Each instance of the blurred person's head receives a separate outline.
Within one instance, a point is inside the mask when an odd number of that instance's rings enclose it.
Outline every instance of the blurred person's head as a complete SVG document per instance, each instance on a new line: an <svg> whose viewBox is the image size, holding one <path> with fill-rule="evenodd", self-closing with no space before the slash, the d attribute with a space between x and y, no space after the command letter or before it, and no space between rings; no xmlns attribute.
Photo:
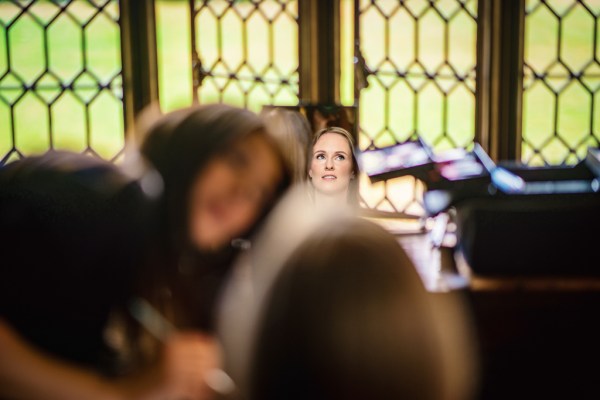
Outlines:
<svg viewBox="0 0 600 400"><path fill-rule="evenodd" d="M159 211L159 231L155 261L150 261L148 277L141 290L151 292L147 295L156 304L164 303L164 312L171 315L174 322L180 326L213 330L214 301L237 253L259 227L274 204L289 185L289 175L280 149L266 130L263 119L251 111L223 104L193 105L165 115L151 109L140 118L136 134L140 135L139 154L160 174L163 190Z"/></svg>
<svg viewBox="0 0 600 400"><path fill-rule="evenodd" d="M306 171L307 153L312 134L310 125L306 117L301 113L297 111L281 108L274 107L272 108L264 108L261 114L265 120L270 132L282 149L288 169L292 172L292 179L294 183L303 182L306 180Z"/></svg>
<svg viewBox="0 0 600 400"><path fill-rule="evenodd" d="M254 112L223 104L212 104L189 107L163 115L144 129L140 146L141 154L153 165L162 177L164 189L163 226L174 249L192 247L204 251L214 251L226 247L233 239L246 235L266 212L288 184L289 176L280 151L274 141L267 133L263 122Z"/></svg>
<svg viewBox="0 0 600 400"><path fill-rule="evenodd" d="M247 368L249 379L250 400L293 399L351 400L356 399L469 399L474 394L476 375L470 321L458 298L450 294L442 301L426 291L414 266L393 235L373 223L361 219L333 219L319 225L308 234L283 265L264 303L257 327L255 344Z"/></svg>
<svg viewBox="0 0 600 400"><path fill-rule="evenodd" d="M149 233L153 230L154 214L154 200L144 192L140 183L109 162L86 155L53 151L41 156L32 156L10 163L0 169L0 242L3 248L0 272L0 316L8 321L23 336L39 348L61 358L97 367L109 358L109 351L102 335L103 328L112 309L125 304L131 292L137 268L143 266Z"/></svg>
<svg viewBox="0 0 600 400"><path fill-rule="evenodd" d="M320 198L329 199L342 203L355 201L359 169L354 152L354 140L351 134L343 128L337 127L329 127L320 130L314 135L308 168L308 176L313 188L313 192L316 202Z"/></svg>
<svg viewBox="0 0 600 400"><path fill-rule="evenodd" d="M261 228L253 238L250 250L241 253L233 263L231 273L226 281L217 306L217 332L223 347L226 371L233 378L240 393L247 393L247 386L251 344L254 339L258 321L257 314L261 309L267 295L284 262L296 248L300 242L313 232L316 227L326 224L339 214L347 214L344 207L330 207L326 204L321 207L316 207L306 199L306 188L302 185L297 185L288 191L269 214Z"/></svg>

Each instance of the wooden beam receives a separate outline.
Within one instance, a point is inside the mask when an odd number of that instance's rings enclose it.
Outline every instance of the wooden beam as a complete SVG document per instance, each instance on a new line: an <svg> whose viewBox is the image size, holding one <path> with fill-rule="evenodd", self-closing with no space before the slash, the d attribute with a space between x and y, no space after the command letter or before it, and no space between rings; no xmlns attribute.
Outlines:
<svg viewBox="0 0 600 400"><path fill-rule="evenodd" d="M123 94L125 128L126 132L133 127L137 116L147 105L158 101L158 79L156 47L156 29L154 5L154 0L120 0L120 16L122 59Z"/></svg>
<svg viewBox="0 0 600 400"><path fill-rule="evenodd" d="M504 160L519 160L521 156L522 102L523 88L523 58L524 36L525 0L479 0L478 9L477 75L476 80L476 133L475 140L480 143L495 161Z"/></svg>

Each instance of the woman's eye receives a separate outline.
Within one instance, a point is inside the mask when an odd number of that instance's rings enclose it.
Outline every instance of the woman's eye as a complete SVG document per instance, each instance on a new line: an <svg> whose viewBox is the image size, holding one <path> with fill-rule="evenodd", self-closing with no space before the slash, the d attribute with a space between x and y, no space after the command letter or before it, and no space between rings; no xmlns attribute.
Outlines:
<svg viewBox="0 0 600 400"><path fill-rule="evenodd" d="M325 159L325 156L322 154L318 154L314 157L318 160L322 160Z"/></svg>
<svg viewBox="0 0 600 400"><path fill-rule="evenodd" d="M346 159L345 156L341 155L339 155L335 158L340 161L344 161Z"/></svg>

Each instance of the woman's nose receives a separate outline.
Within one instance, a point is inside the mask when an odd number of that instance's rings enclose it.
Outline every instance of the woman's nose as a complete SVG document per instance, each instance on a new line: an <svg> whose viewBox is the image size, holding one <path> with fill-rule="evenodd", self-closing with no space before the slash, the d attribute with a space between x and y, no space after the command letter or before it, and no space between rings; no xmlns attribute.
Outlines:
<svg viewBox="0 0 600 400"><path fill-rule="evenodd" d="M333 170L334 164L332 159L327 159L326 162L325 168L331 170L332 168Z"/></svg>

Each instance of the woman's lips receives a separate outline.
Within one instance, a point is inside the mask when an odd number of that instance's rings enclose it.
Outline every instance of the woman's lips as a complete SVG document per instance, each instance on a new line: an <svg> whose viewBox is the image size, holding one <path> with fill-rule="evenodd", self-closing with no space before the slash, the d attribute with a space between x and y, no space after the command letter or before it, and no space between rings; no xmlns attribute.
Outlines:
<svg viewBox="0 0 600 400"><path fill-rule="evenodd" d="M322 179L327 180L334 180L338 178L334 175L324 175L323 174Z"/></svg>

